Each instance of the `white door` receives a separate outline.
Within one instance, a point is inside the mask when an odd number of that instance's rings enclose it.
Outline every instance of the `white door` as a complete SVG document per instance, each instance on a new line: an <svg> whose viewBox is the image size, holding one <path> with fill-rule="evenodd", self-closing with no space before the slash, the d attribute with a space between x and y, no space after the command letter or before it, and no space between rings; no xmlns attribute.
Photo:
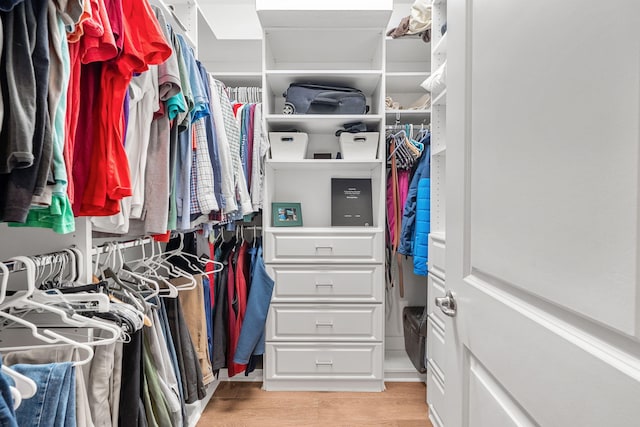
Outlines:
<svg viewBox="0 0 640 427"><path fill-rule="evenodd" d="M458 312L446 325L447 364L445 426L506 426L613 427L640 426L640 175L640 0L448 0L447 219L446 287L454 293Z"/></svg>

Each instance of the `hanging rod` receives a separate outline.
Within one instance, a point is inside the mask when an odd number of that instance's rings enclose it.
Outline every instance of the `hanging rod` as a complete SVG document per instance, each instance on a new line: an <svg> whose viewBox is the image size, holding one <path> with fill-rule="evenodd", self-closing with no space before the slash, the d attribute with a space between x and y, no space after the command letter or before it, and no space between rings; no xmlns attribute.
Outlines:
<svg viewBox="0 0 640 427"><path fill-rule="evenodd" d="M64 260L68 261L71 249L66 249L68 250L63 250L44 254L32 255L26 256L32 259L37 267L42 267L50 265ZM2 262L8 269L10 273L25 271L27 269L21 261L9 260L11 261ZM69 248L76 248L74 245Z"/></svg>
<svg viewBox="0 0 640 427"><path fill-rule="evenodd" d="M133 240L125 241L118 241L108 242L104 244L99 246L93 247L91 252L92 256L103 254L109 251L114 245L117 249L122 250L137 247L151 243L156 241L151 237L146 237Z"/></svg>

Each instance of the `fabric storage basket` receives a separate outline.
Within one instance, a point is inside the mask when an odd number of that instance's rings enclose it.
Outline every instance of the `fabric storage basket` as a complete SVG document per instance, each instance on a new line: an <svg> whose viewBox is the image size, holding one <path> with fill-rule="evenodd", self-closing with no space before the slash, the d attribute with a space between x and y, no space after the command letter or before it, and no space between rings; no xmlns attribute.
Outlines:
<svg viewBox="0 0 640 427"><path fill-rule="evenodd" d="M427 327L427 318L424 305L416 307L405 307L403 310L403 322L405 349L412 363L418 372L422 373L426 373L425 350Z"/></svg>
<svg viewBox="0 0 640 427"><path fill-rule="evenodd" d="M339 137L340 150L342 154L342 158L346 160L375 160L377 156L379 133L377 132L364 132L356 133L342 132Z"/></svg>
<svg viewBox="0 0 640 427"><path fill-rule="evenodd" d="M269 139L271 151L271 158L275 160L300 160L305 158L308 141L308 137L307 133L297 132L269 132Z"/></svg>

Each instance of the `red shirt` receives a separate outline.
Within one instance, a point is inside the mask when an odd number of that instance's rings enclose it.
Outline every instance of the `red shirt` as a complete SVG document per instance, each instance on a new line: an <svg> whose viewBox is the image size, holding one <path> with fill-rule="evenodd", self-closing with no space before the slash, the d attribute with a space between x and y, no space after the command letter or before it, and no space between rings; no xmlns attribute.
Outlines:
<svg viewBox="0 0 640 427"><path fill-rule="evenodd" d="M157 20L147 0L122 0L123 47L121 54L115 59L105 63L102 70L101 89L93 115L96 125L94 136L94 146L91 158L89 175L79 215L96 216L108 216L119 212L121 198L132 195L128 162L123 143L124 132L123 109L124 97L134 73L140 73L146 71L149 65L162 63L171 55L171 48L166 42Z"/></svg>
<svg viewBox="0 0 640 427"><path fill-rule="evenodd" d="M82 30L74 32L70 37L79 32L83 36L75 43L69 43L70 53L71 69L66 120L66 135L65 148L68 173L70 183L68 191L75 215L79 214L82 200L90 171L90 166L94 142L94 119L93 112L96 106L97 95L100 91L100 81L102 73L102 62L114 59L117 55L118 51L108 15L103 0L89 0L91 14L82 24Z"/></svg>

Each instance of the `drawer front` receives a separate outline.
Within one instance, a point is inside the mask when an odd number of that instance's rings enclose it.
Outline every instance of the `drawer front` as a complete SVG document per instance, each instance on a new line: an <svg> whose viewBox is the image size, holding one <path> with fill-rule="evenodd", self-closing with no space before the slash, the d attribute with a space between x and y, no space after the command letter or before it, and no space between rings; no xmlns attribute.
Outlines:
<svg viewBox="0 0 640 427"><path fill-rule="evenodd" d="M445 343L445 335L443 330L435 323L430 319L428 319L427 328L427 355L428 363L433 366L434 370L438 373L441 379L445 380L446 378L444 370L446 358L445 357L446 352Z"/></svg>
<svg viewBox="0 0 640 427"><path fill-rule="evenodd" d="M290 302L382 302L384 283L383 269L382 265L367 265L337 266L333 265L319 266L315 265L310 266L275 265L271 264L267 266L269 275L274 279L275 285L271 302L285 301Z"/></svg>
<svg viewBox="0 0 640 427"><path fill-rule="evenodd" d="M383 371L382 344L352 344L336 345L266 343L266 375L268 379L298 379L321 378L382 379Z"/></svg>
<svg viewBox="0 0 640 427"><path fill-rule="evenodd" d="M440 416L444 410L444 401L445 396L444 383L440 377L439 379L437 372L435 372L432 366L428 364L427 381L427 401L435 410Z"/></svg>
<svg viewBox="0 0 640 427"><path fill-rule="evenodd" d="M268 315L266 340L301 341L338 341L342 340L355 341L382 341L384 328L383 321L382 305L330 305L326 306L302 305L281 305L273 304Z"/></svg>
<svg viewBox="0 0 640 427"><path fill-rule="evenodd" d="M435 298L441 297L445 297L445 284L443 280L429 273L428 280L428 292L427 290L428 298L428 315L430 319L444 330L446 317L439 307L436 306L435 302Z"/></svg>
<svg viewBox="0 0 640 427"><path fill-rule="evenodd" d="M274 232L267 235L269 247L265 254L265 262L311 262L324 261L345 263L350 262L383 262L383 237L382 232L373 231L366 233L314 234L299 234Z"/></svg>
<svg viewBox="0 0 640 427"><path fill-rule="evenodd" d="M435 427L444 427L444 424L441 419L438 412L434 407L430 405L429 408L428 413L429 419L433 425ZM439 409L444 411L444 408Z"/></svg>
<svg viewBox="0 0 640 427"><path fill-rule="evenodd" d="M439 235L430 234L428 242L428 255L429 253L428 266L429 272L440 277L441 278L445 278L445 241L441 239Z"/></svg>

